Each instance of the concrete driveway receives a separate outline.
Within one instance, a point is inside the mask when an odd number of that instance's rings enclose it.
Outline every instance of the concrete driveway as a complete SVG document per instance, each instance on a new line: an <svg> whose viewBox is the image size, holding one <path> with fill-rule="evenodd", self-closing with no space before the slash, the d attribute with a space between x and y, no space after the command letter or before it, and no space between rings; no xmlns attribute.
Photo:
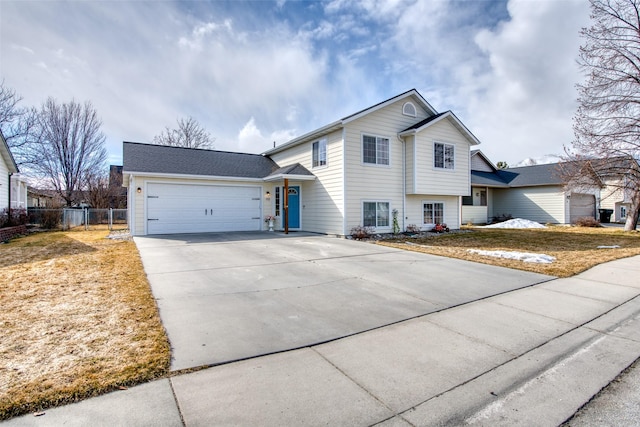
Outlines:
<svg viewBox="0 0 640 427"><path fill-rule="evenodd" d="M322 343L487 297L549 280L548 276L395 249L362 242L306 233L283 234L263 232L160 236L135 238L172 347L172 370L218 364Z"/></svg>

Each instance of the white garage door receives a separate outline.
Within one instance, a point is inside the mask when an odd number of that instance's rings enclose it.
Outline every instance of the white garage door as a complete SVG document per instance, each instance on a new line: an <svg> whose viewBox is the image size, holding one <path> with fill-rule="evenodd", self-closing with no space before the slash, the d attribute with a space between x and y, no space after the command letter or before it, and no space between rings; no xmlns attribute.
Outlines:
<svg viewBox="0 0 640 427"><path fill-rule="evenodd" d="M261 188L252 186L228 186L149 183L147 187L147 234L199 233L204 232L243 231L253 231L261 229Z"/></svg>
<svg viewBox="0 0 640 427"><path fill-rule="evenodd" d="M586 194L572 193L570 199L570 222L574 223L580 218L588 217L595 218L595 195Z"/></svg>

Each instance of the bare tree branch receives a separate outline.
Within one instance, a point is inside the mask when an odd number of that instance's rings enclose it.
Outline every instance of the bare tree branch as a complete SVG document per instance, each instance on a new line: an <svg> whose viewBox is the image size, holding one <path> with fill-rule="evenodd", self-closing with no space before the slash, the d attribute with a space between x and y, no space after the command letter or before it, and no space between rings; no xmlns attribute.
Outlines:
<svg viewBox="0 0 640 427"><path fill-rule="evenodd" d="M106 157L106 151L104 145L105 137L100 129L102 124L95 110L89 101L82 105L72 100L69 104L58 104L53 98L49 98L43 105L38 115L37 128L38 132L36 141L32 146L30 154L33 164L33 172L47 180L65 201L68 206L72 205L76 200L77 193L83 186L88 176L104 168Z"/></svg>
<svg viewBox="0 0 640 427"><path fill-rule="evenodd" d="M174 129L167 127L158 135L154 137L153 142L158 145L164 145L188 148L213 149L213 144L215 140L192 116L187 118L181 118L177 119L178 128Z"/></svg>
<svg viewBox="0 0 640 427"><path fill-rule="evenodd" d="M590 0L592 25L580 31L584 41L579 52L579 63L587 76L585 84L577 85L579 106L575 116L573 126L575 137L572 148L567 150L569 165L564 171L565 181L576 183L593 182L594 176L602 184L613 190L606 197L616 197L630 205L624 230L635 230L640 212L640 168L638 162L640 158L640 0Z"/></svg>

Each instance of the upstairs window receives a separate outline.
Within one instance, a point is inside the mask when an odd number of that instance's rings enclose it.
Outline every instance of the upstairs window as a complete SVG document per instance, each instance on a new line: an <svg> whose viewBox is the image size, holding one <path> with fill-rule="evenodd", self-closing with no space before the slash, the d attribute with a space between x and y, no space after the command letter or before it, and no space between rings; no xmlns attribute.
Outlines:
<svg viewBox="0 0 640 427"><path fill-rule="evenodd" d="M373 136L367 135L363 135L363 163L382 165L389 165L389 139L387 138Z"/></svg>
<svg viewBox="0 0 640 427"><path fill-rule="evenodd" d="M327 158L326 139L321 140L317 141L312 144L312 167L326 166L327 162Z"/></svg>
<svg viewBox="0 0 640 427"><path fill-rule="evenodd" d="M417 116L417 112L416 108L413 103L409 102L407 102L403 105L402 112L403 114L408 116L415 117Z"/></svg>
<svg viewBox="0 0 640 427"><path fill-rule="evenodd" d="M434 167L441 169L448 169L453 170L455 165L454 158L455 151L454 149L454 145L450 144L438 143L434 143Z"/></svg>

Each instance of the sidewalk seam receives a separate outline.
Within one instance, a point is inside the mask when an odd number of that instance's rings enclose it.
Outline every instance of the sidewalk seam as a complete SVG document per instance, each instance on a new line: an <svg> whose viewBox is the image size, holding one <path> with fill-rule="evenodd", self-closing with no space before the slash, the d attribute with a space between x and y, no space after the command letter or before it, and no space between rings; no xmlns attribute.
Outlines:
<svg viewBox="0 0 640 427"><path fill-rule="evenodd" d="M316 354L330 365L346 378L371 397L389 411L393 415L387 418L378 421L372 425L374 426L388 420L392 419L397 416L401 418L410 425L414 427L414 424L405 419L402 415L391 408L384 402L379 398L358 382L350 376L348 374L326 357L314 347L310 347L308 348Z"/></svg>
<svg viewBox="0 0 640 427"><path fill-rule="evenodd" d="M178 412L180 419L182 427L186 427L186 425L182 411L173 385L172 378L168 378L169 383L170 387L176 406L176 408Z"/></svg>

